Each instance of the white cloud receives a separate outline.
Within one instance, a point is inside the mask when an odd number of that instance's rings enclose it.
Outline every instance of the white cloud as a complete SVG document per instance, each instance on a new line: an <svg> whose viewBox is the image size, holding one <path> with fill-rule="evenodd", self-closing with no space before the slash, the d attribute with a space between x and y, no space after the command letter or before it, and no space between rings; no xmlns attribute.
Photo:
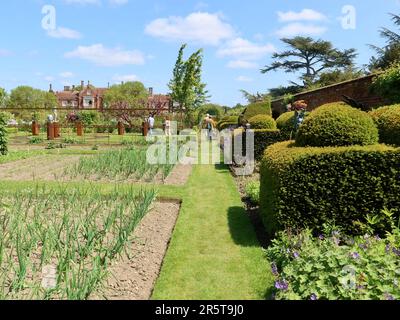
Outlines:
<svg viewBox="0 0 400 320"><path fill-rule="evenodd" d="M327 28L323 26L319 26L315 25L300 23L292 23L290 24L285 26L277 31L277 35L281 37L291 37L299 35L310 35L317 36L322 34L326 32Z"/></svg>
<svg viewBox="0 0 400 320"><path fill-rule="evenodd" d="M44 79L45 80L49 82L53 81L56 79L52 76L45 76Z"/></svg>
<svg viewBox="0 0 400 320"><path fill-rule="evenodd" d="M245 76L240 76L236 78L236 81L243 82L252 82L253 80L252 78Z"/></svg>
<svg viewBox="0 0 400 320"><path fill-rule="evenodd" d="M109 2L111 5L118 6L127 4L130 1L128 0L109 0Z"/></svg>
<svg viewBox="0 0 400 320"><path fill-rule="evenodd" d="M169 41L184 41L198 43L208 45L219 45L221 41L234 37L235 33L234 28L229 24L223 21L219 14L212 14L204 12L197 12L184 17L178 17L174 16L166 18L157 19L148 24L145 29L146 34Z"/></svg>
<svg viewBox="0 0 400 320"><path fill-rule="evenodd" d="M51 37L55 38L74 39L78 39L82 38L82 35L77 31L71 29L60 27L59 27L54 30L48 30L47 34Z"/></svg>
<svg viewBox="0 0 400 320"><path fill-rule="evenodd" d="M283 22L304 21L320 21L327 20L327 17L323 14L319 12L312 9L303 9L302 11L298 12L291 11L285 12L278 11L279 22Z"/></svg>
<svg viewBox="0 0 400 320"><path fill-rule="evenodd" d="M219 57L234 57L243 60L257 60L262 58L266 55L276 51L275 47L271 44L257 44L242 38L236 38L229 41L222 47L216 52Z"/></svg>
<svg viewBox="0 0 400 320"><path fill-rule="evenodd" d="M65 58L77 58L89 61L101 66L111 66L134 65L143 65L145 62L145 57L143 53L137 50L128 51L120 48L108 48L103 46L103 44L96 44L89 46L80 46L73 51L65 54Z"/></svg>
<svg viewBox="0 0 400 320"><path fill-rule="evenodd" d="M71 72L65 71L67 72L63 72L59 74L61 76L59 77L66 78L73 78L74 76L75 75Z"/></svg>
<svg viewBox="0 0 400 320"><path fill-rule="evenodd" d="M243 60L233 60L228 63L227 67L233 69L254 69L258 67L258 65L257 63Z"/></svg>
<svg viewBox="0 0 400 320"><path fill-rule="evenodd" d="M113 81L118 83L123 82L130 82L137 81L139 80L138 76L132 74L130 75L120 75L116 74L118 75L114 75L112 79Z"/></svg>
<svg viewBox="0 0 400 320"><path fill-rule="evenodd" d="M99 4L102 2L99 0L66 0L64 1L68 4L77 4L81 5L94 4Z"/></svg>

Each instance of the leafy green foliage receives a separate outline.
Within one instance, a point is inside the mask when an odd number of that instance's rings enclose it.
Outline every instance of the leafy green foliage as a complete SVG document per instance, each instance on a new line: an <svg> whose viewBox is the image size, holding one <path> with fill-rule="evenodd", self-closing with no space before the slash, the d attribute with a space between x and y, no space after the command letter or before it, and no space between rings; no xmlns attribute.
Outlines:
<svg viewBox="0 0 400 320"><path fill-rule="evenodd" d="M252 129L268 129L273 130L277 128L276 122L275 121L271 116L267 115L257 115L249 119L249 123L250 123Z"/></svg>
<svg viewBox="0 0 400 320"><path fill-rule="evenodd" d="M400 103L400 62L393 65L382 73L377 75L374 81L372 86L372 90L383 97L390 100L393 103Z"/></svg>
<svg viewBox="0 0 400 320"><path fill-rule="evenodd" d="M398 271L400 267L400 233L397 227L384 238L369 235L350 238L337 231L332 231L327 227L324 233L315 239L309 230L296 234L282 232L267 250L267 256L272 262L272 270L276 278L275 289L275 298L287 300L384 300L400 299L400 275Z"/></svg>
<svg viewBox="0 0 400 320"><path fill-rule="evenodd" d="M244 122L249 121L249 119L255 116L260 115L267 115L272 116L271 100L267 100L266 101L258 102L248 105L243 114L242 117L241 121Z"/></svg>
<svg viewBox="0 0 400 320"><path fill-rule="evenodd" d="M29 139L28 143L31 144L40 144L44 142L44 139L41 137L34 136L34 137L29 138Z"/></svg>
<svg viewBox="0 0 400 320"><path fill-rule="evenodd" d="M205 104L197 109L197 118L198 124L201 123L205 116L208 114L214 117L215 118L219 119L224 112L224 110L222 106L215 104Z"/></svg>
<svg viewBox="0 0 400 320"><path fill-rule="evenodd" d="M7 124L5 115L2 113L0 113L0 155L7 155L8 151L8 141L7 134L8 134L6 126Z"/></svg>
<svg viewBox="0 0 400 320"><path fill-rule="evenodd" d="M379 214L385 207L394 208L396 216L400 216L400 150L383 145L315 148L298 148L291 142L284 142L273 145L266 150L261 166L261 194L260 198L261 214L268 233L272 234L276 231L285 227L294 228L311 228L317 231L321 231L321 227L326 223L333 222L347 232L358 234L361 230L358 221L366 223L367 214Z"/></svg>
<svg viewBox="0 0 400 320"><path fill-rule="evenodd" d="M295 138L295 113L296 112L292 111L291 112L287 112L282 114L276 121L277 127L281 132L282 138L285 140L291 140ZM306 113L307 117L309 113Z"/></svg>
<svg viewBox="0 0 400 320"><path fill-rule="evenodd" d="M5 107L7 102L8 96L8 95L5 89L4 89L0 87L0 108Z"/></svg>
<svg viewBox="0 0 400 320"><path fill-rule="evenodd" d="M247 184L245 189L246 195L254 204L258 204L260 199L260 182L258 181L252 181Z"/></svg>
<svg viewBox="0 0 400 320"><path fill-rule="evenodd" d="M378 127L380 139L381 142L387 144L400 146L400 105L393 105L379 108L375 110L370 113L376 123Z"/></svg>
<svg viewBox="0 0 400 320"><path fill-rule="evenodd" d="M238 126L239 118L239 116L229 116L222 118L217 124L217 129L221 131L231 126Z"/></svg>
<svg viewBox="0 0 400 320"><path fill-rule="evenodd" d="M282 142L282 137L279 130L260 129L262 130L254 130L254 157L256 161L261 161L263 157L265 150L270 146L278 142ZM242 152L244 156L246 153L246 132L238 130L234 134L234 139L237 139L235 135L242 135Z"/></svg>
<svg viewBox="0 0 400 320"><path fill-rule="evenodd" d="M266 66L262 71L264 73L281 69L287 72L302 72L301 79L305 87L315 82L319 77L322 72L345 69L353 66L353 62L357 55L356 50L352 49L341 51L333 46L332 42L321 40L315 40L309 37L297 36L293 38L283 38L282 40L290 49L279 53L274 53L272 57L275 61L270 66Z"/></svg>
<svg viewBox="0 0 400 320"><path fill-rule="evenodd" d="M208 99L206 85L202 81L202 77L203 49L199 50L193 53L186 62L183 58L184 51L187 45L183 44L180 49L173 73L173 77L168 85L171 92L171 97L173 101L178 103L187 110L190 111L199 107L205 103Z"/></svg>
<svg viewBox="0 0 400 320"><path fill-rule="evenodd" d="M318 108L309 115L299 129L296 138L296 145L301 146L312 146L316 147L335 146L364 145L370 145L378 143L379 139L378 130L372 118L367 113L349 106L338 104L329 104Z"/></svg>

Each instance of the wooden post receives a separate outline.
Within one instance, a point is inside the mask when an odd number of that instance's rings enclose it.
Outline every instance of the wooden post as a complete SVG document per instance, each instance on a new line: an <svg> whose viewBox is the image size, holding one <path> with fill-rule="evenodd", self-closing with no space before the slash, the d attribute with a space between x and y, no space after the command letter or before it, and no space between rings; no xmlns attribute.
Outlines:
<svg viewBox="0 0 400 320"><path fill-rule="evenodd" d="M149 124L147 122L143 122L142 127L143 125L142 129L142 133L144 137L147 137L149 130Z"/></svg>
<svg viewBox="0 0 400 320"><path fill-rule="evenodd" d="M125 135L125 129L124 125L121 121L119 122L118 123L118 135L122 136Z"/></svg>
<svg viewBox="0 0 400 320"><path fill-rule="evenodd" d="M60 136L60 124L57 122L56 122L53 124L54 128L54 136L55 138L59 138Z"/></svg>
<svg viewBox="0 0 400 320"><path fill-rule="evenodd" d="M54 124L50 122L48 122L47 125L47 140L54 140L55 136L54 138Z"/></svg>
<svg viewBox="0 0 400 320"><path fill-rule="evenodd" d="M32 124L32 135L34 136L38 136L39 134L39 124L35 121L33 121Z"/></svg>
<svg viewBox="0 0 400 320"><path fill-rule="evenodd" d="M83 123L81 122L77 122L76 125L77 132L77 136L83 136Z"/></svg>

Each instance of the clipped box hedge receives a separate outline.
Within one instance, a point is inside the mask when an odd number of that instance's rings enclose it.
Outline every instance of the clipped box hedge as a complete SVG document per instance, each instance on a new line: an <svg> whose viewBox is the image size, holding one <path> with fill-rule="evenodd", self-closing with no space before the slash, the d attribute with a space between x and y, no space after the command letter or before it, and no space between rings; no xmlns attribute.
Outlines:
<svg viewBox="0 0 400 320"><path fill-rule="evenodd" d="M357 221L366 222L365 218L367 214L380 214L383 208L394 209L398 218L400 210L400 150L384 145L337 147L315 148L295 147L292 141L275 144L266 150L261 166L260 210L266 228L269 235L273 235L276 231L286 228L310 228L320 232L324 223L334 223L351 234L357 234L361 232L353 222Z"/></svg>
<svg viewBox="0 0 400 320"><path fill-rule="evenodd" d="M256 161L261 161L263 157L265 150L270 146L278 142L284 141L279 130L261 129L259 130L254 130L254 157ZM242 134L242 147L243 155L247 154L246 153L246 131L240 130L236 130L234 135Z"/></svg>

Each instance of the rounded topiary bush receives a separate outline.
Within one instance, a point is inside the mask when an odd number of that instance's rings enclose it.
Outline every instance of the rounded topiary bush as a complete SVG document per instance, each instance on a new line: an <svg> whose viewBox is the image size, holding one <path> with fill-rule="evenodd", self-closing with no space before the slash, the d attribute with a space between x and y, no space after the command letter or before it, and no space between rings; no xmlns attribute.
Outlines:
<svg viewBox="0 0 400 320"><path fill-rule="evenodd" d="M244 113L244 117L248 120L254 116L262 114L272 116L272 112L271 103L268 99L267 101L258 102L250 104L246 109Z"/></svg>
<svg viewBox="0 0 400 320"><path fill-rule="evenodd" d="M288 112L284 113L281 115L279 117L276 121L277 127L281 132L282 136L286 139L290 139L293 135L294 127L295 116L295 112L293 110L292 112Z"/></svg>
<svg viewBox="0 0 400 320"><path fill-rule="evenodd" d="M374 110L370 113L378 127L380 139L380 142L387 144L400 146L400 104L396 104L398 105L387 106Z"/></svg>
<svg viewBox="0 0 400 320"><path fill-rule="evenodd" d="M249 119L249 123L250 123L252 129L270 129L272 130L277 128L275 120L270 116L268 115L258 115Z"/></svg>
<svg viewBox="0 0 400 320"><path fill-rule="evenodd" d="M337 105L329 104L321 107L312 112L305 120L299 129L296 138L296 145L301 146L312 146L316 147L337 146L362 145L371 145L379 142L378 130L371 116L364 112L346 105L336 104Z"/></svg>

